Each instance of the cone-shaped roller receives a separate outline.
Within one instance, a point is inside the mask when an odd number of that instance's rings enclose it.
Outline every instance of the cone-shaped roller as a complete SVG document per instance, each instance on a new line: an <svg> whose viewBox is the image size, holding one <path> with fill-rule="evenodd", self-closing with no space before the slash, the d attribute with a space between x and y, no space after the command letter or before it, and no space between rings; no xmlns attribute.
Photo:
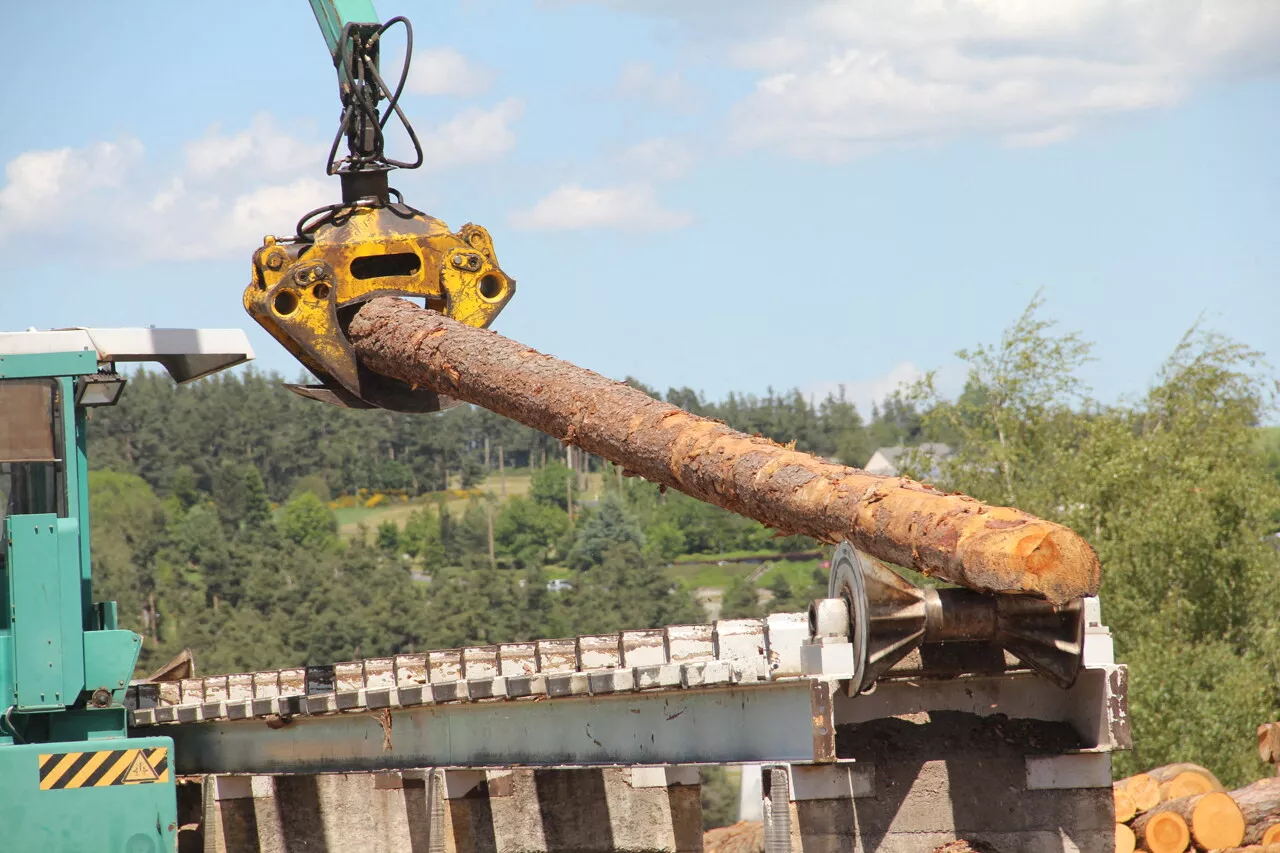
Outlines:
<svg viewBox="0 0 1280 853"><path fill-rule="evenodd" d="M849 638L854 648L855 670L852 691L869 687L895 664L921 645L937 643L990 643L1009 651L1037 672L1064 688L1075 682L1081 663L1084 623L1082 602L1078 599L1058 608L1044 600L1026 596L986 595L962 588L927 589L915 586L878 561L841 542L833 556L828 595L845 603L849 614Z"/></svg>

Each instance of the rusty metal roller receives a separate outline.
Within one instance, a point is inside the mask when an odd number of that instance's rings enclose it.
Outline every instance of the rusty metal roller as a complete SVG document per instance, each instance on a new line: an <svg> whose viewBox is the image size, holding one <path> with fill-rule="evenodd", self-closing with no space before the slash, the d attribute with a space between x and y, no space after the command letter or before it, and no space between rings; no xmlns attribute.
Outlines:
<svg viewBox="0 0 1280 853"><path fill-rule="evenodd" d="M847 610L849 638L854 648L854 672L850 694L868 688L916 648L947 644L984 644L1008 651L1032 669L1065 689L1073 684L1080 669L1083 649L1084 615L1081 598L1060 606L1031 596L982 594L965 588L920 588L876 560L842 542L833 555L827 600L811 605L811 622L816 623L821 613L838 599Z"/></svg>

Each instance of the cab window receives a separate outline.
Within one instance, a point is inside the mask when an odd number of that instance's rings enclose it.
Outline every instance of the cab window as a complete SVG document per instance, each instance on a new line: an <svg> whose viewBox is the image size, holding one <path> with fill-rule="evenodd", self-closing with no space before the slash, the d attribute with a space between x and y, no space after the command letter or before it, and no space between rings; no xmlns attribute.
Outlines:
<svg viewBox="0 0 1280 853"><path fill-rule="evenodd" d="M46 513L66 514L65 501L62 496L64 461L59 386L54 379L14 379L0 381L0 525L7 515Z"/></svg>

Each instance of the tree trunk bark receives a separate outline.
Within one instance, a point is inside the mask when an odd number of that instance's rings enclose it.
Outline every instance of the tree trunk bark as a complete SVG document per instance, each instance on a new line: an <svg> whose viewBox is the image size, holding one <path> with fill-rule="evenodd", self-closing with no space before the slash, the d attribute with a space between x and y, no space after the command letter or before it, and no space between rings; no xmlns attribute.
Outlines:
<svg viewBox="0 0 1280 853"><path fill-rule="evenodd" d="M1243 841L1244 844L1260 844L1280 842L1280 778L1273 777L1261 780L1243 788L1230 792L1231 797L1239 807L1244 818L1246 828Z"/></svg>
<svg viewBox="0 0 1280 853"><path fill-rule="evenodd" d="M1137 817L1132 825L1139 839L1145 838L1149 848L1152 835L1159 831L1154 828L1170 814L1181 818L1189 829L1191 838L1200 849L1211 850L1240 846L1245 832L1245 822L1241 809L1226 792L1210 792L1203 794L1168 801Z"/></svg>
<svg viewBox="0 0 1280 853"><path fill-rule="evenodd" d="M585 369L545 355L488 330L466 326L402 300L379 297L362 306L350 324L349 337L364 366L378 373L482 406L623 466L631 473L756 520L786 535L803 534L828 543L845 539L872 556L981 591L1038 594L1058 605L1098 591L1101 570L1094 550L1073 531L1012 508L988 506L964 495L950 495L908 479L876 477L860 470L834 464L760 437L741 434L718 422L696 416Z"/></svg>

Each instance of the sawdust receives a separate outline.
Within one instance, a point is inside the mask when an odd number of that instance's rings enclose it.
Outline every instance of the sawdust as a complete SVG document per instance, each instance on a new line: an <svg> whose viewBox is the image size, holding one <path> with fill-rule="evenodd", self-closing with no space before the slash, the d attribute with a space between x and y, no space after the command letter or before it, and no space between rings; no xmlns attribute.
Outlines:
<svg viewBox="0 0 1280 853"><path fill-rule="evenodd" d="M982 842L974 842L962 840L950 842L936 849L933 853L1002 853L994 848Z"/></svg>

